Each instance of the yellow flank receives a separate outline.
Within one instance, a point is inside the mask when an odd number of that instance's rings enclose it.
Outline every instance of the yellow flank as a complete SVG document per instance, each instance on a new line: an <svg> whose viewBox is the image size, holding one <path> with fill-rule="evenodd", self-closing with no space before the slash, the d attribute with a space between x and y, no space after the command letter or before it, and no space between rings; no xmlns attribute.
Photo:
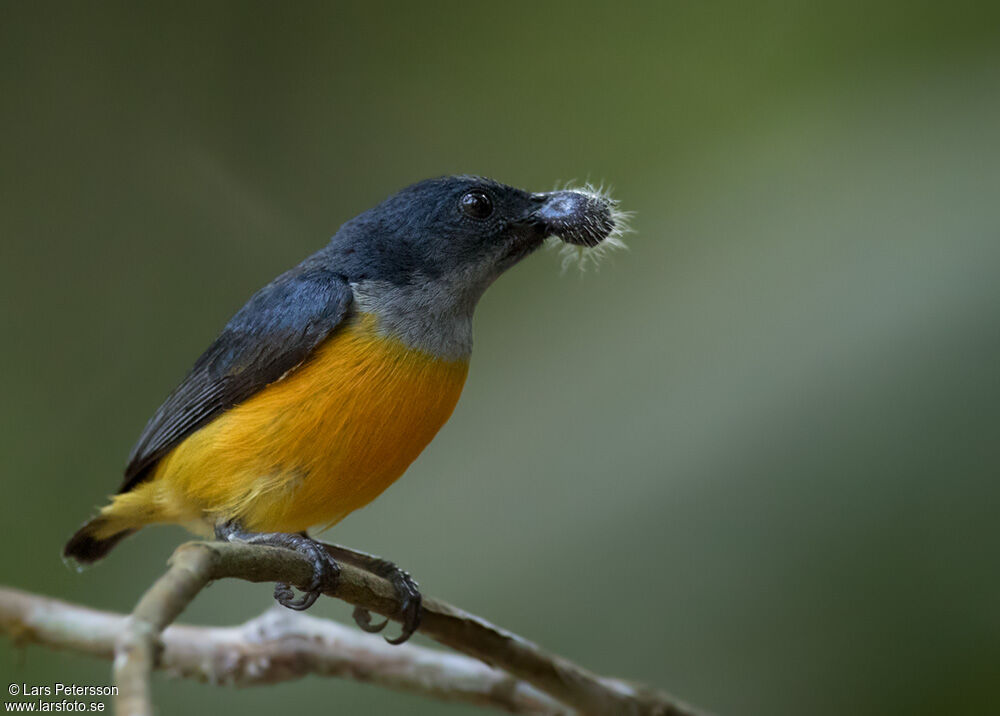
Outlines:
<svg viewBox="0 0 1000 716"><path fill-rule="evenodd" d="M446 361L405 347L400 341L375 334L376 318L365 313L340 326L301 367L190 435L159 462L150 478L105 507L95 537L104 538L119 531L156 522L180 523L197 532L209 532L217 522L235 519L247 530L294 532L321 525L328 526L373 500L402 474L452 414L467 375L468 361Z"/></svg>

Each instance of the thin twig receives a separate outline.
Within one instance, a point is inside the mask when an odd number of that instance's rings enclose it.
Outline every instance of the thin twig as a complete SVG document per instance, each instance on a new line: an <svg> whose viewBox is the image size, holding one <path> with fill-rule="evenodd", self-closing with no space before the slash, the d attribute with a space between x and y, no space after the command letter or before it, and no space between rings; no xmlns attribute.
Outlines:
<svg viewBox="0 0 1000 716"><path fill-rule="evenodd" d="M567 708L523 682L468 657L407 644L396 647L351 627L276 607L236 627L206 627L171 625L162 635L163 651L155 665L170 675L215 684L246 686L270 684L302 678L309 674L344 677L445 700L467 702L515 713L555 716L570 713ZM110 659L114 654L115 642L129 618L124 615L104 612L13 589L0 587L0 630L8 634L16 644L32 643Z"/></svg>

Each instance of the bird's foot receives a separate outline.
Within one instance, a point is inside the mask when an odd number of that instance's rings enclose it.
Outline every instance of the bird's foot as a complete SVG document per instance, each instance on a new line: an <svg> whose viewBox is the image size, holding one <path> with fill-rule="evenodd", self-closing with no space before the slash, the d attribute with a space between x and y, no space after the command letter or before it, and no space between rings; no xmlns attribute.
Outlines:
<svg viewBox="0 0 1000 716"><path fill-rule="evenodd" d="M327 545L328 551L342 561L367 571L385 579L392 584L400 605L398 612L403 627L400 636L391 639L385 638L391 644L400 644L408 640L420 626L422 598L416 581L407 573L391 562L376 556L337 545ZM389 619L373 624L370 611L356 606L353 616L359 628L367 632L376 633L386 629Z"/></svg>
<svg viewBox="0 0 1000 716"><path fill-rule="evenodd" d="M304 534L292 533L259 533L246 531L232 521L216 527L216 538L227 541L236 541L280 547L298 552L307 558L312 563L313 573L308 588L304 590L299 598L295 598L291 585L284 583L276 583L274 591L274 597L278 603L287 608L298 611L306 610L313 605L322 593L335 588L340 572L340 567L322 544Z"/></svg>

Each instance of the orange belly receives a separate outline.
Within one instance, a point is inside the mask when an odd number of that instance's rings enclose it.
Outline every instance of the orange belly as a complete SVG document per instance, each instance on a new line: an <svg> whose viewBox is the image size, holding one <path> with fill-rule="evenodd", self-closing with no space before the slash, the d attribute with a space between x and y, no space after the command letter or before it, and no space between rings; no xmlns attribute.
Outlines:
<svg viewBox="0 0 1000 716"><path fill-rule="evenodd" d="M452 414L467 375L468 361L445 361L405 347L400 341L376 335L374 318L366 314L339 328L303 366L189 436L158 464L150 480L114 501L127 512L145 502L149 520L207 526L235 518L248 530L293 532L320 525L329 526L374 499L403 473Z"/></svg>

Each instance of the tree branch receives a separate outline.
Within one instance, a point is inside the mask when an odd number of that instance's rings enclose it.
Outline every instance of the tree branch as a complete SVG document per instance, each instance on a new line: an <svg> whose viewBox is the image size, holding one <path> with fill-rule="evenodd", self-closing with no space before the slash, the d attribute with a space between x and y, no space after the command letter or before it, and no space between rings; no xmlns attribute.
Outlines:
<svg viewBox="0 0 1000 716"><path fill-rule="evenodd" d="M201 627L172 624L162 635L163 650L156 666L170 675L215 684L242 686L264 685L299 679L309 674L349 678L450 701L462 701L515 713L551 716L568 714L570 710L527 684L471 658L408 644L395 647L354 628L277 607L236 627ZM112 659L117 638L127 624L128 616L95 610L0 586L0 628L18 644L32 643Z"/></svg>
<svg viewBox="0 0 1000 716"><path fill-rule="evenodd" d="M193 542L180 546L171 558L169 570L143 595L118 637L115 648L114 677L120 691L115 705L119 715L149 716L152 712L148 678L158 663L162 632L183 610L203 587L215 579L230 577L256 582L285 582L299 586L308 584L313 573L309 560L294 551L237 542ZM698 712L662 692L626 681L601 677L561 657L549 654L533 643L436 599L424 598L420 633L509 674L512 684L525 682L560 704L584 714L614 714L672 716L695 716ZM397 621L399 604L390 583L374 575L342 562L340 579L336 587L325 594Z"/></svg>

